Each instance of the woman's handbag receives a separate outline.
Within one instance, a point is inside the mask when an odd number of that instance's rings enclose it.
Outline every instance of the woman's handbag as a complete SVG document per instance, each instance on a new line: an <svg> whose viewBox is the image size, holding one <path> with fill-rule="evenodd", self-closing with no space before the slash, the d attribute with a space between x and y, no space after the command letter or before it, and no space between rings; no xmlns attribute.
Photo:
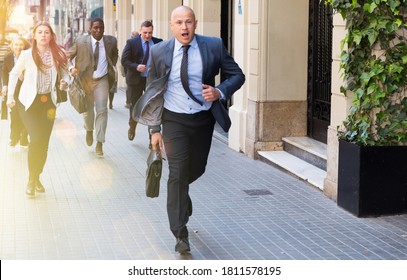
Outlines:
<svg viewBox="0 0 407 280"><path fill-rule="evenodd" d="M158 150L152 150L151 148L149 155L147 159L146 182L146 196L152 198L157 197L159 196L160 182L162 171L162 159L161 152Z"/></svg>
<svg viewBox="0 0 407 280"><path fill-rule="evenodd" d="M87 111L87 104L85 91L84 91L78 78L74 78L73 82L69 85L68 92L69 97L71 105L72 105L79 114L83 113Z"/></svg>
<svg viewBox="0 0 407 280"><path fill-rule="evenodd" d="M67 100L67 92L63 90L60 90L58 86L56 89L57 95L57 103L59 103L66 102Z"/></svg>
<svg viewBox="0 0 407 280"><path fill-rule="evenodd" d="M61 75L59 71L58 72L57 77L57 81L56 88L57 98L56 102L59 103L66 102L67 100L67 92L64 90L60 90L59 86L60 84Z"/></svg>

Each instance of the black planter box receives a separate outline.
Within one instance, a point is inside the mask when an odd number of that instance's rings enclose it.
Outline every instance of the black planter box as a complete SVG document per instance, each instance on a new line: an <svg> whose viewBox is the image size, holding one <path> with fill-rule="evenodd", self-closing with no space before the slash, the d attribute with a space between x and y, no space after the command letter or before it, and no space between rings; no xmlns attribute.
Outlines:
<svg viewBox="0 0 407 280"><path fill-rule="evenodd" d="M363 147L355 144L340 140L339 146L338 186L337 205L359 217L398 214L407 212L407 146L375 146Z"/></svg>

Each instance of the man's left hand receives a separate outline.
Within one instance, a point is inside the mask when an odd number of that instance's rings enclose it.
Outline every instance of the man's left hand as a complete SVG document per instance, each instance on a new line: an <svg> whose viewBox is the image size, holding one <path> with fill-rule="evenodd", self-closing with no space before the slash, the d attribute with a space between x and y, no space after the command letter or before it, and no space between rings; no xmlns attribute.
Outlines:
<svg viewBox="0 0 407 280"><path fill-rule="evenodd" d="M212 102L218 100L220 97L221 96L219 90L214 87L210 86L211 85L202 84L203 92L202 90L202 95L205 101L208 102Z"/></svg>

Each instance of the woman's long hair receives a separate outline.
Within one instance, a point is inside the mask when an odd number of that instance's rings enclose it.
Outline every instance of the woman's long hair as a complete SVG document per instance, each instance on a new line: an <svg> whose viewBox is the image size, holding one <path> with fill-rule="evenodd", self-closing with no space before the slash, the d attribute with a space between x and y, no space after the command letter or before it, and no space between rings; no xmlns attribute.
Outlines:
<svg viewBox="0 0 407 280"><path fill-rule="evenodd" d="M48 27L51 33L51 39L49 44L55 66L58 68L56 69L63 68L67 69L67 62L68 60L64 50L58 45L56 40L56 36L51 26L48 22L44 21L40 21L34 26L33 33L34 34L32 44L32 53L34 61L38 68L39 68L41 72L45 66L42 61L41 57L39 56L38 51L37 43L35 39L35 35L36 29L40 26L44 26Z"/></svg>

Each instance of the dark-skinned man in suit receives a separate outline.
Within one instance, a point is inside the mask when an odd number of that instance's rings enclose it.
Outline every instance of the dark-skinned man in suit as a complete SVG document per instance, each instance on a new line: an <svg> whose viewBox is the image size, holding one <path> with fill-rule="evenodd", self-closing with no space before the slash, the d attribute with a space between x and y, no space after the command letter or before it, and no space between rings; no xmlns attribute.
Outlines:
<svg viewBox="0 0 407 280"><path fill-rule="evenodd" d="M109 35L104 35L104 21L100 18L95 18L91 20L90 29L90 35L86 35L78 37L68 53L71 62L70 71L73 76L78 76L86 93L87 101L87 112L83 113L86 132L86 142L88 146L92 146L93 142L93 129L95 132L97 142L95 150L97 156L103 157L103 145L107 128L108 117L107 102L108 104L109 91L112 87L116 78L116 72L115 68L118 58L117 39Z"/></svg>

